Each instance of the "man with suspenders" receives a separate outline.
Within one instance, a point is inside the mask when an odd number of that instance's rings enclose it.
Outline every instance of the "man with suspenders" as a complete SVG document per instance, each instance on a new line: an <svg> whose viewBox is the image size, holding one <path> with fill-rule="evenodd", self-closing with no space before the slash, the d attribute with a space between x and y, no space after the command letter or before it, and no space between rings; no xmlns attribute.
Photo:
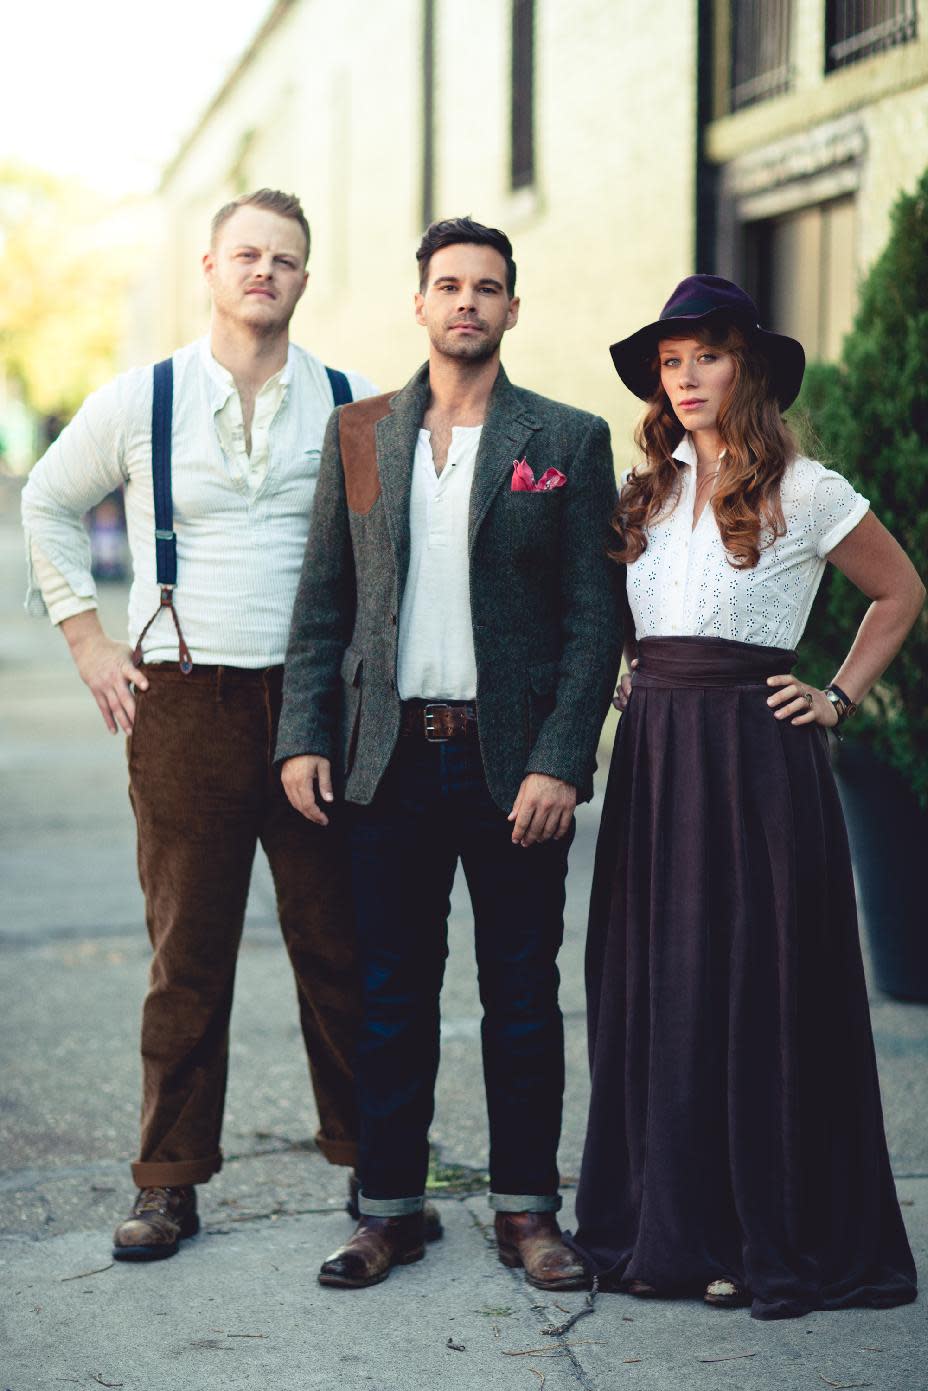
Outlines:
<svg viewBox="0 0 928 1391"><path fill-rule="evenodd" d="M58 624L112 734L127 733L130 797L137 823L139 868L153 957L142 1025L143 1093L140 1150L131 1170L139 1192L128 1218L116 1229L113 1256L124 1261L170 1257L198 1227L195 1188L218 1171L234 972L255 848L261 842L271 866L282 930L296 980L300 1016L319 1116L318 1148L332 1164L354 1165L357 1133L352 1057L358 1012L356 966L341 836L306 822L288 803L272 765L288 626L303 554L326 421L334 405L374 394L367 379L334 371L289 341L289 322L307 283L309 228L297 198L267 188L227 203L216 215L203 265L212 300L210 334L156 367L130 371L92 395L36 466L22 495L30 568L29 608ZM119 485L124 487L134 577L129 604L130 647L105 635L97 615L83 513Z"/></svg>

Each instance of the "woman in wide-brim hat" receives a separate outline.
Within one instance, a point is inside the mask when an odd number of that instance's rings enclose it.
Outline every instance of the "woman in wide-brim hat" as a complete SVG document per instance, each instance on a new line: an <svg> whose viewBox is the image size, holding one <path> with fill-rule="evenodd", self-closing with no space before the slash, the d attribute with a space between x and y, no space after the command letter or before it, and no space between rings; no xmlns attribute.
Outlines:
<svg viewBox="0 0 928 1391"><path fill-rule="evenodd" d="M643 457L622 487L615 518L616 559L627 566L628 662L615 702L622 711L597 848L587 958L592 1099L577 1205L577 1243L606 1287L641 1295L699 1294L716 1305L750 1304L755 1317L769 1319L855 1305L890 1306L915 1298L915 1272L887 1157L845 828L829 766L825 730L848 718L892 659L923 603L925 591L908 558L843 477L800 455L781 414L799 391L805 358L797 341L760 329L754 303L737 286L713 276L692 276L679 286L656 321L611 348L618 375L648 405L637 434ZM871 601L853 648L823 692L792 674L799 639L827 561L841 568Z"/></svg>

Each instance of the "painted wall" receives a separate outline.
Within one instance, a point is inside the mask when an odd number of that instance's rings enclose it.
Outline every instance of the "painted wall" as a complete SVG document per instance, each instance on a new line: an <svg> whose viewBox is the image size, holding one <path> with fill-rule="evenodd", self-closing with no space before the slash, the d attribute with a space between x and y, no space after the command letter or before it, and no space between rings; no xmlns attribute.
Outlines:
<svg viewBox="0 0 928 1391"><path fill-rule="evenodd" d="M615 427L621 458L631 458L630 432L638 409L612 371L607 344L653 317L677 280L692 269L695 105L696 0L538 0L536 39L536 187L509 192L510 0L436 0L436 215L469 214L506 230L515 245L523 318L505 344L509 374L526 386L603 413ZM422 5L419 0L294 0L259 44L169 171L162 190L167 232L154 355L203 331L208 307L198 268L211 212L227 198L246 188L273 184L299 193L313 228L310 287L294 321L294 336L335 365L357 367L386 388L405 380L425 354L423 335L412 320L416 246L420 235Z"/></svg>
<svg viewBox="0 0 928 1391"><path fill-rule="evenodd" d="M510 0L436 0L435 211L440 216L468 213L505 229L515 243L522 317L505 346L510 375L527 386L603 413L614 427L618 463L632 458L630 434L638 409L612 372L607 345L654 316L676 282L693 267L697 43L697 0L536 0L536 185L513 194L509 189ZM199 268L211 213L231 195L264 184L299 192L313 228L310 288L295 317L294 336L334 364L362 369L385 388L404 381L426 352L411 312L421 214L423 0L277 0L264 32L168 171L162 191L165 248L143 301L151 305L150 356L203 332L208 306ZM720 170L719 271L738 276L738 240L744 217L770 217L840 197L854 199L851 267L838 278L848 298L885 240L892 203L928 167L928 0L922 0L918 40L832 74L824 75L824 0L793 0L793 91L734 114L719 113L706 130L706 155ZM716 54L717 89L723 91L727 57ZM851 302L834 322L850 321Z"/></svg>

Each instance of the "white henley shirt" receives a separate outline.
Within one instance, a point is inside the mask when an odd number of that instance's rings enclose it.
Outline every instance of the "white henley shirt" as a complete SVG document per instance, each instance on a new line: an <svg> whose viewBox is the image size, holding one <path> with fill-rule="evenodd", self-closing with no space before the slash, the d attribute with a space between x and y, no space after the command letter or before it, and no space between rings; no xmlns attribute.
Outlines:
<svg viewBox="0 0 928 1391"><path fill-rule="evenodd" d="M482 427L454 426L447 461L440 475L436 473L429 430L419 430L413 465L410 494L410 554L409 569L400 610L398 640L398 692L401 699L474 700L476 693L476 674L469 587L468 526L470 496Z"/></svg>

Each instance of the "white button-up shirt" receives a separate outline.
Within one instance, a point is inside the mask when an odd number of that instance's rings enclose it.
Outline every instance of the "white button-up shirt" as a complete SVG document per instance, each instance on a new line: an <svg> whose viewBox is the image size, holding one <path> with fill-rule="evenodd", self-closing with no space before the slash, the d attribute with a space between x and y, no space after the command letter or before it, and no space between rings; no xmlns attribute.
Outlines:
<svg viewBox="0 0 928 1391"><path fill-rule="evenodd" d="M283 660L317 478L324 432L334 402L323 363L293 344L284 369L258 394L251 461L245 453L240 404L231 375L213 359L206 339L174 353L172 490L178 559L177 612L195 663L258 667L276 665ZM152 370L148 367L128 372L93 394L35 467L23 492L23 514L30 558L33 544L74 595L93 603L89 541L81 519L89 507L123 484L134 574L129 603L129 638L132 643L160 603L156 579L151 451ZM144 643L148 661L177 661L177 638L166 614L154 624ZM43 596L31 571L27 606L35 613L45 612ZM364 377L349 374L355 400L375 393Z"/></svg>
<svg viewBox="0 0 928 1391"><path fill-rule="evenodd" d="M398 651L398 692L401 698L472 700L476 694L476 670L469 591L468 518L475 463L482 427L454 427L446 463L440 475L436 474L429 430L420 429L414 458L410 494L410 563L399 616Z"/></svg>
<svg viewBox="0 0 928 1391"><path fill-rule="evenodd" d="M795 648L803 632L830 552L859 523L870 505L841 475L801 455L787 467L780 488L787 533L762 550L756 567L742 570L730 564L710 502L706 504L694 529L692 523L696 486L696 450L688 434L673 453L682 464L677 502L648 529L646 550L627 570L627 591L637 636L702 635L789 649Z"/></svg>

